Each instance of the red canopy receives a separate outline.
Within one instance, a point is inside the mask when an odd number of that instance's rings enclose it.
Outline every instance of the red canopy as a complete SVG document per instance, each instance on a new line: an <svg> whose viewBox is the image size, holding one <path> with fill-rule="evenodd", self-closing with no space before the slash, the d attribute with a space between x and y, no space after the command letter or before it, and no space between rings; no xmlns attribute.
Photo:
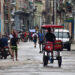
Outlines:
<svg viewBox="0 0 75 75"><path fill-rule="evenodd" d="M58 25L43 25L40 27L45 28L47 29L48 28L64 28L64 26Z"/></svg>

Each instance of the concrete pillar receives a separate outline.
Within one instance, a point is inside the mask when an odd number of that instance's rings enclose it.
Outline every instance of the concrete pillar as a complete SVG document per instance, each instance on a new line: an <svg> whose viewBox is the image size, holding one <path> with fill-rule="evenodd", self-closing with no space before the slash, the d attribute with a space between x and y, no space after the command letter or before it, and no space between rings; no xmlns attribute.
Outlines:
<svg viewBox="0 0 75 75"><path fill-rule="evenodd" d="M56 0L54 0L54 23L56 26L56 13L57 15L56 10L57 12Z"/></svg>
<svg viewBox="0 0 75 75"><path fill-rule="evenodd" d="M72 10L74 21L74 36L73 34L74 38L74 44L75 42L75 5Z"/></svg>
<svg viewBox="0 0 75 75"><path fill-rule="evenodd" d="M70 21L69 26L69 30L71 36L72 34L72 23Z"/></svg>
<svg viewBox="0 0 75 75"><path fill-rule="evenodd" d="M3 6L4 4L4 0L1 0L1 34L4 34L4 10Z"/></svg>
<svg viewBox="0 0 75 75"><path fill-rule="evenodd" d="M75 40L75 13L74 15L74 42Z"/></svg>

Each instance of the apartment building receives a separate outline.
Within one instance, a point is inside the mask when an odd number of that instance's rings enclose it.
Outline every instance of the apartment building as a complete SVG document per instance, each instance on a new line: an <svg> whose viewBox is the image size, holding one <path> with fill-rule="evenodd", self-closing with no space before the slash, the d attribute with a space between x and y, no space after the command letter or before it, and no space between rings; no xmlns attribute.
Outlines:
<svg viewBox="0 0 75 75"><path fill-rule="evenodd" d="M29 28L33 28L34 26L34 10L35 10L33 2L35 1L32 0L16 0L16 6L15 19L15 27L13 28L17 29L18 27L18 30L24 30L25 31L29 29Z"/></svg>
<svg viewBox="0 0 75 75"><path fill-rule="evenodd" d="M40 28L42 24L42 17L43 5L42 0L35 0L34 3L36 11L35 10L34 17L35 17L34 21L34 25L35 27L39 27Z"/></svg>

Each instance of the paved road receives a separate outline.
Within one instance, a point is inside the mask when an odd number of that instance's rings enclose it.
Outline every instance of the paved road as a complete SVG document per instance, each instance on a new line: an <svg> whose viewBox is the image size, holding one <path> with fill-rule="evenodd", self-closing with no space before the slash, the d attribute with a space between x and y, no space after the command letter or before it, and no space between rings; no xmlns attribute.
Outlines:
<svg viewBox="0 0 75 75"><path fill-rule="evenodd" d="M0 75L11 75L9 74L14 75L51 75L49 74L56 75L54 74L63 75L75 75L75 56L74 45L72 45L72 51L64 51L61 53L63 58L61 59L63 59L62 66L61 68L58 68L58 64L57 61L53 61L55 62L52 64L48 64L48 66L47 67L43 67L42 56L43 55L39 53L39 49L37 44L37 48L34 48L33 43L32 42L24 43L21 42L18 47L19 51L18 49L19 58L18 56L19 61L14 61L14 62L10 59L10 55L8 58L9 59L4 60L0 60Z"/></svg>

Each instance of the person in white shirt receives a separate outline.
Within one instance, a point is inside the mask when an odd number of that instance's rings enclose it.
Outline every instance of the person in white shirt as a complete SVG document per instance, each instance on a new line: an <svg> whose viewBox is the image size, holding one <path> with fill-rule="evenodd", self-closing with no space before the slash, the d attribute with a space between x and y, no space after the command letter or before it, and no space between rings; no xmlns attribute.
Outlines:
<svg viewBox="0 0 75 75"><path fill-rule="evenodd" d="M31 36L33 37L34 47L36 48L37 39L38 37L37 33L35 33Z"/></svg>

